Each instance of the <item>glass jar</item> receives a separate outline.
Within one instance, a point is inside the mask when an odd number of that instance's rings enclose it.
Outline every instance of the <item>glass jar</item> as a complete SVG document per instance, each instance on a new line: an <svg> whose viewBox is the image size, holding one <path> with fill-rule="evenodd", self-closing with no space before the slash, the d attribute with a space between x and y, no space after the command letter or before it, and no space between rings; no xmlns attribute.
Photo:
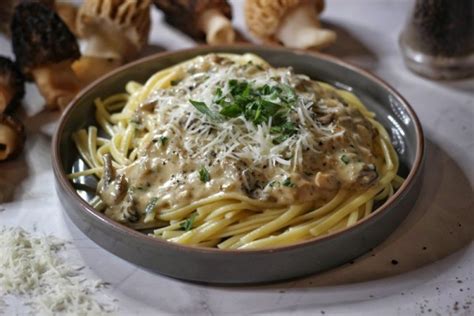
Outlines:
<svg viewBox="0 0 474 316"><path fill-rule="evenodd" d="M473 0L416 0L412 13L405 27L400 36L400 47L407 67L413 71L423 76L435 79L455 79L474 75L474 28L473 19L474 11Z"/></svg>

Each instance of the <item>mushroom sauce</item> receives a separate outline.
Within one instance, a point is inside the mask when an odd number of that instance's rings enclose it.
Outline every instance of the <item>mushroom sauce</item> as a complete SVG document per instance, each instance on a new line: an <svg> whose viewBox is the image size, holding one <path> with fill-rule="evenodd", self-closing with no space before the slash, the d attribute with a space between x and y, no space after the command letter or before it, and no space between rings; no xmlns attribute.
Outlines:
<svg viewBox="0 0 474 316"><path fill-rule="evenodd" d="M134 114L132 121L137 135L146 135L132 145L138 148L138 158L126 167L114 169L110 161L110 157L106 157L104 175L99 185L99 193L107 206L106 214L117 221L126 222L142 221L149 207L160 212L188 205L193 202L219 193L233 193L282 206L306 202L326 202L341 188L352 190L364 190L379 177L377 170L380 164L375 157L381 155L381 150L374 140L378 132L366 117L358 110L350 105L333 90L327 88L303 75L295 74L291 68L274 68L254 62L243 64L221 55L209 55L196 59L194 63L181 68L169 87L155 90Z"/></svg>

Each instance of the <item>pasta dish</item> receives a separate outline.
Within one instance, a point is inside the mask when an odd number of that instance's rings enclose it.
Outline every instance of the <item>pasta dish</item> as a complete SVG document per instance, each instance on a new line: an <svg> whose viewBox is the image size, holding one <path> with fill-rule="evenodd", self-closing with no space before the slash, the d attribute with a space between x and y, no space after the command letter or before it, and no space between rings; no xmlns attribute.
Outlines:
<svg viewBox="0 0 474 316"><path fill-rule="evenodd" d="M98 178L97 195L92 202L93 206L112 219L138 230L149 230L154 237L181 244L224 249L256 249L277 247L315 238L353 225L367 216L393 194L403 180L398 174L398 158L386 130L354 94L296 73L290 68L275 68L254 54L210 54L194 58L158 72L142 84L132 81L126 84L125 92L95 100L95 117L99 127L91 126L77 131L73 137L80 155L89 168L69 175L72 180L92 175Z"/></svg>

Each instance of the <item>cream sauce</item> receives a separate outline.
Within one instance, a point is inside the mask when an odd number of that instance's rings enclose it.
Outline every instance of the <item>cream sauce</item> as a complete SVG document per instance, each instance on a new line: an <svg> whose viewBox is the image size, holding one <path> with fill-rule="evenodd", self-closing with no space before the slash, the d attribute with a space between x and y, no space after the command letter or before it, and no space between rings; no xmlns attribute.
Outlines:
<svg viewBox="0 0 474 316"><path fill-rule="evenodd" d="M362 189L377 179L377 162L373 154L377 149L373 140L377 134L373 126L358 110L351 107L335 93L323 89L320 85L303 75L294 74L291 68L272 68L249 64L241 65L226 58L209 55L201 58L183 71L183 77L172 87L155 91L136 113L134 119L139 133L149 132L149 136L136 142L135 146L139 147L138 159L124 168L116 170L117 176L125 176L127 194L119 201L108 203L106 214L120 221L133 221L123 213L132 203L140 219L144 218L145 209L153 198L156 203L156 213L189 204L194 201L222 192L238 193L253 199L286 205L331 198L340 187L356 190ZM189 99L204 102L213 112L220 109L213 102L218 87L227 93L229 79L245 80L256 86L285 84L292 88L298 98L288 114L288 120L297 127L298 132L279 144L273 143L270 133L271 121L257 126L241 117L214 122L190 104ZM104 201L111 201L106 195L120 196L117 192L111 192L110 185L108 190L101 190ZM199 172L205 168L210 179L203 179Z"/></svg>

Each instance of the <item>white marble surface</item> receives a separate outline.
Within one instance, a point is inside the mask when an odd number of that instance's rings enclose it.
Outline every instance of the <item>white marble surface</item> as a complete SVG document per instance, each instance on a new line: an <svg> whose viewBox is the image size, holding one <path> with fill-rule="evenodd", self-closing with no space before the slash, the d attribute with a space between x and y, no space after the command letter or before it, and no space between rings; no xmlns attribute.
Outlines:
<svg viewBox="0 0 474 316"><path fill-rule="evenodd" d="M372 315L474 315L474 249L473 245L474 207L473 193L474 169L474 79L452 82L434 82L416 76L405 69L397 45L397 38L412 2L391 0L329 0L324 16L326 22L339 30L339 43L328 52L372 71L387 81L403 94L417 111L425 131L427 143L426 167L424 173L424 184L417 202L408 218L392 236L372 252L352 263L318 275L288 282L262 286L242 287L219 287L187 283L148 272L113 255L97 246L78 230L65 215L55 193L50 158L50 143L57 115L41 111L42 101L34 87L29 85L22 115L25 119L28 135L25 153L16 161L0 164L0 225L13 226L18 225L38 233L50 233L74 242L68 249L68 260L88 266L86 273L92 277L97 277L112 284L104 293L117 299L118 315L153 315L162 314L197 315L218 314L239 315L243 314ZM193 42L162 23L160 14L155 11L150 53L161 48L170 50L193 46ZM7 298L9 305L4 311L5 315L27 313L28 309L18 300ZM234 0L236 24L245 33L240 0ZM10 45L4 37L0 37L0 53L11 55ZM392 260L398 260L398 265L391 264Z"/></svg>

